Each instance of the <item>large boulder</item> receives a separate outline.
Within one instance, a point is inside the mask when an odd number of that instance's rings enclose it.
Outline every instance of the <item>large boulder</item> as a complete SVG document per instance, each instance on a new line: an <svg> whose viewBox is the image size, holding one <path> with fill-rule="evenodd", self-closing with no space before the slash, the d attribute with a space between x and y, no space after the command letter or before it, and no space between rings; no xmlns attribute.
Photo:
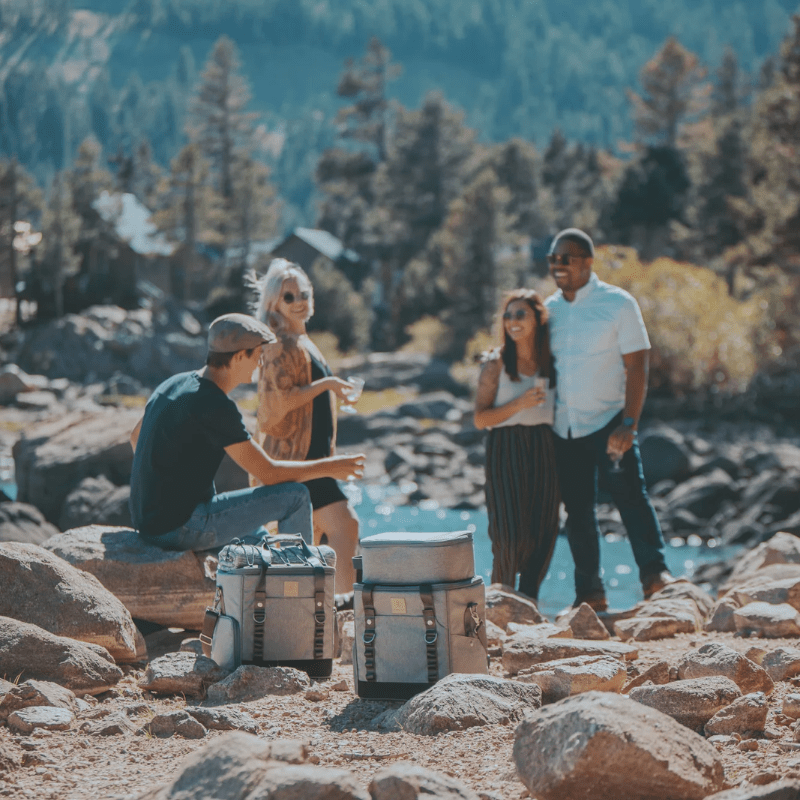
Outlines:
<svg viewBox="0 0 800 800"><path fill-rule="evenodd" d="M705 800L797 800L800 796L800 779L788 778L768 783L764 785L754 785L746 781L740 786L711 795Z"/></svg>
<svg viewBox="0 0 800 800"><path fill-rule="evenodd" d="M155 694L176 695L200 699L204 699L209 686L227 676L229 672L218 666L212 659L189 652L178 652L167 654L151 661L148 665L143 676L139 681L140 688Z"/></svg>
<svg viewBox="0 0 800 800"><path fill-rule="evenodd" d="M709 473L695 476L681 483L666 496L665 501L666 505L672 508L685 508L700 519L709 519L724 501L733 499L736 495L736 483L728 473L719 468L713 470Z"/></svg>
<svg viewBox="0 0 800 800"><path fill-rule="evenodd" d="M52 536L61 533L59 529L47 521L39 510L30 504L17 502L2 502L0 506L0 542L20 542L40 545Z"/></svg>
<svg viewBox="0 0 800 800"><path fill-rule="evenodd" d="M800 636L800 613L792 606L786 603L775 605L764 602L752 602L734 611L734 619L737 631L743 634L750 635L754 634L764 638L773 638L796 637Z"/></svg>
<svg viewBox="0 0 800 800"><path fill-rule="evenodd" d="M298 693L307 689L312 685L307 673L288 667L262 667L255 665L242 665L225 678L211 685L207 693L209 704L225 704L246 702L260 699L268 695L283 696Z"/></svg>
<svg viewBox="0 0 800 800"><path fill-rule="evenodd" d="M78 411L68 414L54 422L48 422L29 429L14 445L13 452L19 501L29 503L39 508L49 522L57 525L65 498L83 479L102 475L117 486L129 484L133 457L130 441L130 434L141 415L140 411L116 409L90 412Z"/></svg>
<svg viewBox="0 0 800 800"><path fill-rule="evenodd" d="M737 558L733 571L719 592L723 594L733 588L744 585L748 579L761 569L774 565L781 565L788 564L800 566L800 538L790 533L780 532L769 539Z"/></svg>
<svg viewBox="0 0 800 800"><path fill-rule="evenodd" d="M125 606L93 576L75 568L63 559L37 545L7 542L0 544L0 584L4 585L0 597L0 616L5 616L36 625L54 634L97 644L105 648L117 662L134 662L146 656L144 642Z"/></svg>
<svg viewBox="0 0 800 800"><path fill-rule="evenodd" d="M728 678L719 676L707 677L675 681L664 685L644 685L633 689L627 694L631 699L669 715L679 723L696 732L701 732L706 723L718 712L742 696L742 692L734 682Z"/></svg>
<svg viewBox="0 0 800 800"><path fill-rule="evenodd" d="M164 785L152 788L140 795L139 800L210 800L215 797L230 800L243 800L260 797L279 797L283 800L370 800L368 793L357 785L348 771L328 769L307 764L308 750L300 743L277 740L269 742L248 734L236 731L224 734L185 758L176 771Z"/></svg>
<svg viewBox="0 0 800 800"><path fill-rule="evenodd" d="M737 699L728 706L717 712L706 724L704 730L706 736L739 734L744 735L752 733L763 733L765 729L768 710L768 702L763 692L754 692Z"/></svg>
<svg viewBox="0 0 800 800"><path fill-rule="evenodd" d="M146 542L132 529L92 525L52 537L46 544L46 548L80 569L93 575L128 608L133 618L194 631L202 629L204 610L213 600L215 585L199 556L190 551L179 552L167 551Z"/></svg>
<svg viewBox="0 0 800 800"><path fill-rule="evenodd" d="M487 619L505 631L507 624L511 622L525 624L538 624L545 621L533 600L509 586L502 584L492 584L486 589L485 606Z"/></svg>
<svg viewBox="0 0 800 800"><path fill-rule="evenodd" d="M665 427L648 431L643 433L640 443L640 448L643 471L647 485L652 486L663 480L681 481L688 476L691 465L690 451L682 435L673 429Z"/></svg>
<svg viewBox="0 0 800 800"><path fill-rule="evenodd" d="M446 731L464 730L468 728L492 724L507 724L521 720L525 711L539 707L541 703L541 692L538 686L523 684L488 675L450 674L425 691L412 698L401 707L394 718L394 722L407 732L419 735L433 735Z"/></svg>
<svg viewBox="0 0 800 800"><path fill-rule="evenodd" d="M698 649L686 654L678 667L678 675L680 679L688 679L719 675L729 678L746 694L756 692L772 693L774 682L763 668L727 645L716 642L709 642Z"/></svg>
<svg viewBox="0 0 800 800"><path fill-rule="evenodd" d="M715 748L701 737L691 733L668 716L618 695L590 691L544 707L524 720L517 728L513 756L519 778L538 800L670 800L700 800L723 786L723 768Z"/></svg>
<svg viewBox="0 0 800 800"><path fill-rule="evenodd" d="M46 681L29 680L17 685L12 685L11 689L0 697L0 721L6 720L10 714L21 709L33 706L62 708L73 712L77 711L76 695L70 690L58 684Z"/></svg>
<svg viewBox="0 0 800 800"><path fill-rule="evenodd" d="M36 626L6 617L0 617L0 674L18 676L22 680L53 681L71 690L76 694L99 694L113 687L124 675L114 663L109 653L101 647L54 635Z"/></svg>

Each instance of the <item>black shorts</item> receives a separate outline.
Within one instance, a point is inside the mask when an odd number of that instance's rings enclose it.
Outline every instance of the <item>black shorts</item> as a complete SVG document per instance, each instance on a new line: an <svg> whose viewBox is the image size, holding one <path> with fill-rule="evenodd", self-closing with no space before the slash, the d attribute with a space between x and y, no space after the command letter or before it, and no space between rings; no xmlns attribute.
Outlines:
<svg viewBox="0 0 800 800"><path fill-rule="evenodd" d="M329 477L325 477L304 482L309 491L313 511L339 501L347 499L335 479Z"/></svg>

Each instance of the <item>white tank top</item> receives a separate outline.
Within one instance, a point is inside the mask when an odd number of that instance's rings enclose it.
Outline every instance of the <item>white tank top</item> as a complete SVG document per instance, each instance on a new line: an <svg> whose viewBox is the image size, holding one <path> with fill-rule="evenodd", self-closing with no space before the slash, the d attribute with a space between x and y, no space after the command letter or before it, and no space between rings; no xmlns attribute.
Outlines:
<svg viewBox="0 0 800 800"><path fill-rule="evenodd" d="M521 425L533 426L543 424L552 425L554 421L555 389L546 388L546 401L540 406L528 408L516 413L504 422L498 423L494 427ZM531 377L520 375L520 381L512 381L503 368L500 373L496 398L494 403L495 407L503 405L536 385L536 381L540 378L538 374Z"/></svg>

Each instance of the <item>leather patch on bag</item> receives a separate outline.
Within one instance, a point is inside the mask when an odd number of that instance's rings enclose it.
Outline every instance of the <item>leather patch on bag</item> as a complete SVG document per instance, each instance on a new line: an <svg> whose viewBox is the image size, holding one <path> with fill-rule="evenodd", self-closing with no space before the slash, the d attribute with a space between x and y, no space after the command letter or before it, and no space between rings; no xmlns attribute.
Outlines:
<svg viewBox="0 0 800 800"><path fill-rule="evenodd" d="M391 610L392 614L401 614L405 615L407 612L405 599L401 597L393 597L390 599L391 603Z"/></svg>
<svg viewBox="0 0 800 800"><path fill-rule="evenodd" d="M285 581L283 585L283 597L299 597L299 583L295 581Z"/></svg>

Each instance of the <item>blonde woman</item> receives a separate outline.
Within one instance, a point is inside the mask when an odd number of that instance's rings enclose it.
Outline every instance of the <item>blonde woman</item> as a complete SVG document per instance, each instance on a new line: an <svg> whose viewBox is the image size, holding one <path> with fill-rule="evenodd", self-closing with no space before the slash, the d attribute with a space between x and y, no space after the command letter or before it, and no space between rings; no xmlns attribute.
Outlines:
<svg viewBox="0 0 800 800"><path fill-rule="evenodd" d="M257 441L271 457L283 460L311 460L334 454L336 434L336 396L346 401L353 388L351 384L333 375L324 357L307 334L306 325L314 311L313 287L301 266L277 257L271 262L266 275L251 280L257 296L254 315L269 326L278 338L278 342L262 349L258 380ZM359 540L359 519L335 479L322 478L306 482L312 501L315 543L328 543L337 553L336 575L337 593L351 592L355 576L351 562Z"/></svg>

